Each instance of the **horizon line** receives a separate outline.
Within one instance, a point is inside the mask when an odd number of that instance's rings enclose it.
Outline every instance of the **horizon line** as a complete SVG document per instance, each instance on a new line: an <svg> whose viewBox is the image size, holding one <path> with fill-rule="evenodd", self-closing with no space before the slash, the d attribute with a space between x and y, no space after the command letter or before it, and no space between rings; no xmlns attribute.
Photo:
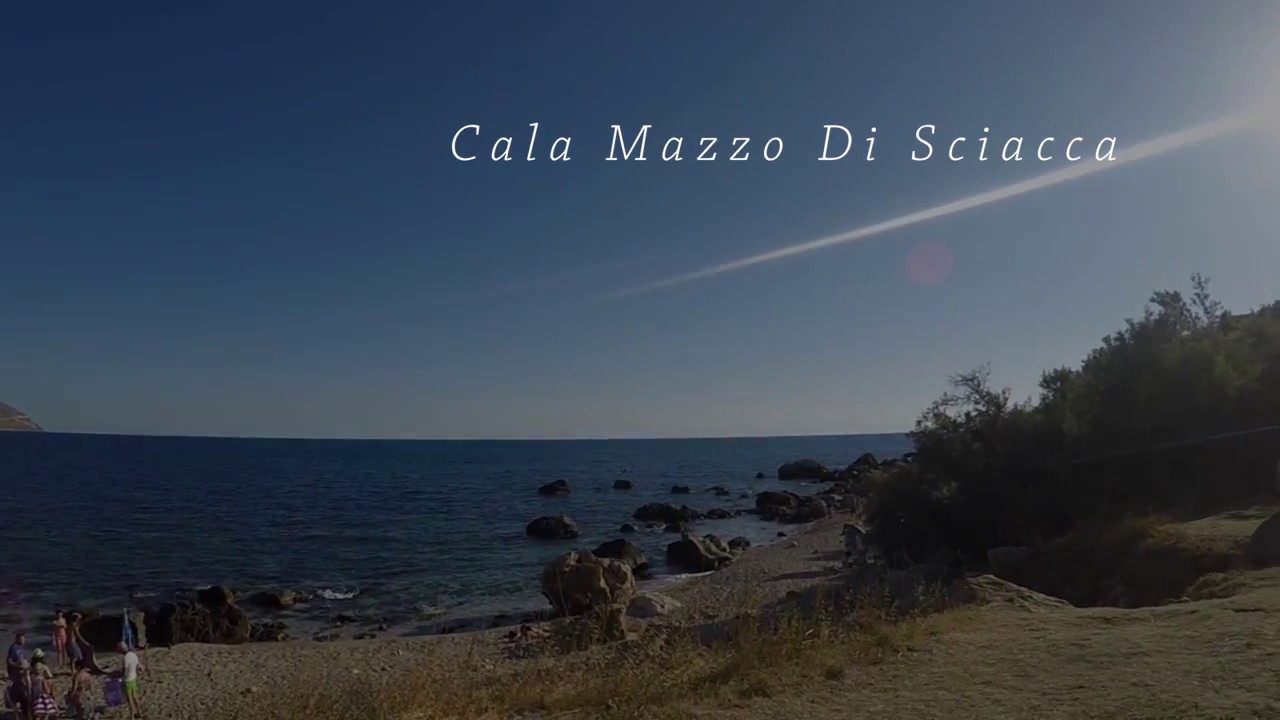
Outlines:
<svg viewBox="0 0 1280 720"><path fill-rule="evenodd" d="M45 429L41 430L2 430L0 434L47 436L54 435L173 439L312 441L358 442L601 442L733 440L889 436L893 435L906 436L910 431L799 433L768 435L726 435L654 437L650 436L530 438L514 437L384 437L370 436L366 437L259 435L222 435L106 432L92 431L62 431Z"/></svg>

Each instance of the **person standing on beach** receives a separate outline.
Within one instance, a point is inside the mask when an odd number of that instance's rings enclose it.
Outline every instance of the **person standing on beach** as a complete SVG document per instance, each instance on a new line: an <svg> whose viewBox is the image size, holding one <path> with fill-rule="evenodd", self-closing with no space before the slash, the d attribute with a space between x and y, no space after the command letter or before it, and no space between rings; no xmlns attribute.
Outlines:
<svg viewBox="0 0 1280 720"><path fill-rule="evenodd" d="M67 653L67 644L68 640L67 625L67 621L62 611L58 610L55 614L53 625L52 637L57 666L60 670L69 667L70 659Z"/></svg>
<svg viewBox="0 0 1280 720"><path fill-rule="evenodd" d="M72 668L73 674L75 671L75 667L77 663L83 663L84 655L77 639L79 635L79 626L81 621L81 617L79 613L72 613L70 617L70 621L67 632L68 636L66 646L66 650L68 657L68 661Z"/></svg>
<svg viewBox="0 0 1280 720"><path fill-rule="evenodd" d="M43 651L37 649L34 653L29 673L30 693L32 700L32 716L38 720L48 720L57 716L59 711L54 695L54 690L51 671L44 659Z"/></svg>
<svg viewBox="0 0 1280 720"><path fill-rule="evenodd" d="M33 708L28 663L25 653L25 633L21 631L15 634L14 642L9 646L6 656L7 671L10 684L9 692L11 701L15 708L16 717L20 717L24 720L33 720Z"/></svg>
<svg viewBox="0 0 1280 720"><path fill-rule="evenodd" d="M72 613L69 630L68 649L72 661L79 660L89 672L101 675L106 673L95 661L93 648L83 637L81 633L81 624L83 619L81 613Z"/></svg>
<svg viewBox="0 0 1280 720"><path fill-rule="evenodd" d="M82 660L72 660L72 682L66 698L69 707L77 720L87 720L89 716L88 691L92 680Z"/></svg>
<svg viewBox="0 0 1280 720"><path fill-rule="evenodd" d="M138 674L140 670L144 669L136 652L122 641L117 647L122 656L122 684L132 718L137 720L143 717L138 696Z"/></svg>

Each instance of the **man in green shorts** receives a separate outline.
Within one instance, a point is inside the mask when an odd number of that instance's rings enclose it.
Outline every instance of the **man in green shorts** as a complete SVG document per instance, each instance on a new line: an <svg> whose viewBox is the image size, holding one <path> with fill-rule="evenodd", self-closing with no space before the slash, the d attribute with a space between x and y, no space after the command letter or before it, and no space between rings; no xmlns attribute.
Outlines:
<svg viewBox="0 0 1280 720"><path fill-rule="evenodd" d="M122 642L116 647L122 655L122 685L132 718L139 719L143 717L138 696L138 673L143 667L137 654L126 643Z"/></svg>

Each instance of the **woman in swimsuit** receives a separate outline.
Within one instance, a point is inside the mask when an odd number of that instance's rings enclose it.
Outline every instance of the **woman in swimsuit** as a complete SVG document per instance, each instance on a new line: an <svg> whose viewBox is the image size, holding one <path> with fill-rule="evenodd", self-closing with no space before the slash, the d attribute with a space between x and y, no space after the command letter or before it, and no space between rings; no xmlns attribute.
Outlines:
<svg viewBox="0 0 1280 720"><path fill-rule="evenodd" d="M69 631L69 639L68 648L72 659L80 659L86 669L93 674L103 675L107 673L96 663L93 646L84 639L81 633L82 616L78 613L73 613Z"/></svg>
<svg viewBox="0 0 1280 720"><path fill-rule="evenodd" d="M54 650L58 668L62 669L67 667L70 659L67 653L67 645L68 641L67 628L67 622L62 611L60 610L55 613L55 618L53 622L53 631L52 635Z"/></svg>
<svg viewBox="0 0 1280 720"><path fill-rule="evenodd" d="M70 621L66 646L68 661L71 665L74 674L76 663L82 663L84 659L84 654L77 639L79 635L79 627L81 620L81 615L78 613L72 613L70 617Z"/></svg>

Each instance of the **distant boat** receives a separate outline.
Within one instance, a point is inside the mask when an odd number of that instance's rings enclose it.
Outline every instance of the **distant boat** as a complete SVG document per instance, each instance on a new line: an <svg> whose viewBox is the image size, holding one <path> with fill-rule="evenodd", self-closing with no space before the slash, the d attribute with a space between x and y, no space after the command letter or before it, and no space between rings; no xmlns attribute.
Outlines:
<svg viewBox="0 0 1280 720"><path fill-rule="evenodd" d="M23 412L0 401L0 431L41 431L42 429L38 424Z"/></svg>

